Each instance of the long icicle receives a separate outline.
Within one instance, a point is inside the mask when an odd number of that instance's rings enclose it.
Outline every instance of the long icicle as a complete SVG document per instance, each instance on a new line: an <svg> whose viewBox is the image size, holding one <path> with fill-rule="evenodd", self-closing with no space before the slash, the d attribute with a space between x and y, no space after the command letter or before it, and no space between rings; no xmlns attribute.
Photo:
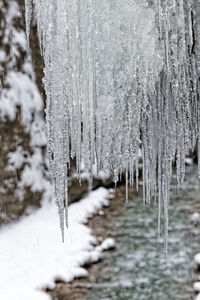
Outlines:
<svg viewBox="0 0 200 300"><path fill-rule="evenodd" d="M149 201L158 192L158 229L160 233L160 218L164 215L166 247L167 243L168 212L169 194L173 163L176 162L178 184L183 183L185 170L185 158L199 140L199 93L200 55L198 19L200 15L199 1L191 0L186 3L182 0L101 0L32 0L26 0L27 39L29 36L33 3L37 16L38 32L45 63L45 76L44 81L47 98L47 126L49 159L54 181L62 231L64 235L64 217L67 224L67 173L70 166L70 159L75 157L78 175L80 171L82 162L88 171L92 172L93 164L97 165L97 172L113 172L115 182L124 171L128 182L133 183L133 170L136 170L136 182L138 186L138 152L142 148L143 162L143 180L145 203Z"/></svg>

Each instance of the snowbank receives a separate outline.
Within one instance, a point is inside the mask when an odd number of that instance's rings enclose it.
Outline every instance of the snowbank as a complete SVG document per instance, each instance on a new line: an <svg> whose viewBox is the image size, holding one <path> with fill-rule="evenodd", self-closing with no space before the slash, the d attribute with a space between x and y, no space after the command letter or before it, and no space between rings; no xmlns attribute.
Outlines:
<svg viewBox="0 0 200 300"><path fill-rule="evenodd" d="M87 263L98 261L101 257L101 253L97 247L95 247L96 241L92 235L90 230L84 223L104 205L108 205L112 190L107 191L104 187L92 192L85 198L77 203L70 205L69 210L69 229L65 234L65 243L61 243L61 235L59 227L59 220L55 203L45 202L42 208L28 217L24 217L20 222L3 228L0 232L0 284L1 296L3 300L10 300L14 299L19 300L43 300L50 299L48 295L41 291L42 288L47 287L53 288L55 285L55 279L61 279L68 282L72 280L76 277L87 276L87 272L82 266Z"/></svg>

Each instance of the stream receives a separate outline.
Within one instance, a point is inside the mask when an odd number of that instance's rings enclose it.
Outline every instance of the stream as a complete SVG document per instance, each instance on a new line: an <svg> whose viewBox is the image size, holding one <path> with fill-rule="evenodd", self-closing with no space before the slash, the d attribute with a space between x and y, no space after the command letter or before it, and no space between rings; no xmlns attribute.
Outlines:
<svg viewBox="0 0 200 300"><path fill-rule="evenodd" d="M180 300L185 300L194 299L193 283L197 277L193 260L194 255L200 251L200 225L194 226L191 221L191 217L194 212L200 212L200 189L198 184L196 167L187 167L186 181L178 192L176 186L172 184L172 187L169 210L169 234L168 247L169 249L167 261L166 259L162 238L158 240L157 235L157 208L154 204L143 206L142 191L137 192L129 191L129 203L126 205L124 201L125 196L124 187L118 188L115 197L111 202L110 208L104 208L105 216L96 216L90 220L89 224L96 236L105 238L110 237L114 239L116 243L116 249L111 251L104 252L102 261L89 267L89 277L84 279L78 279L69 284L60 283L52 293L53 299L64 300Z"/></svg>

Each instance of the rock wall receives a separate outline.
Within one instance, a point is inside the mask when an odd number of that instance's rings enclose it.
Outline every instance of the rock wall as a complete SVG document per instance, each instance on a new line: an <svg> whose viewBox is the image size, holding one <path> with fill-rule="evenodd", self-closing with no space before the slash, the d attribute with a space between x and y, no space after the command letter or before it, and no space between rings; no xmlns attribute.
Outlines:
<svg viewBox="0 0 200 300"><path fill-rule="evenodd" d="M42 96L44 94L41 82L42 74L42 60L39 54L39 48L38 41L35 35L35 26L33 26L32 33L32 41L34 36L34 41L30 42L33 47L33 55L27 54L27 47L25 31L24 10L24 1L8 0L0 0L0 179L0 223L4 223L17 218L25 212L29 206L39 206L48 181L45 174L46 170L45 151L46 144L44 120L44 102Z"/></svg>

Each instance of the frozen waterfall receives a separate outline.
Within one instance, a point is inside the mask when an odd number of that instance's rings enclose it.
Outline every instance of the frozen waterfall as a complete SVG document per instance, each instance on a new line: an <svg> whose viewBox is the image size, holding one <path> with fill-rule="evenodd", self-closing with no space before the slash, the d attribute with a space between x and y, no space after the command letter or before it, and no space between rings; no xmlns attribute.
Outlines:
<svg viewBox="0 0 200 300"><path fill-rule="evenodd" d="M78 174L82 161L87 170L91 171L93 163L97 165L97 171L112 172L117 183L120 173L125 172L130 186L137 182L138 152L141 148L143 159L143 180L144 200L149 203L153 195L158 203L158 228L160 228L161 215L164 214L165 238L167 242L168 226L168 204L172 166L176 163L178 186L183 182L185 170L185 156L193 150L199 139L199 103L200 47L200 1L195 0L69 0L26 0L26 13L27 33L28 37L33 5L36 12L40 44L45 63L45 76L44 81L47 98L46 118L47 122L49 160L55 184L55 188L62 232L64 231L64 218L67 224L67 171L70 167L70 159L75 157Z"/></svg>

